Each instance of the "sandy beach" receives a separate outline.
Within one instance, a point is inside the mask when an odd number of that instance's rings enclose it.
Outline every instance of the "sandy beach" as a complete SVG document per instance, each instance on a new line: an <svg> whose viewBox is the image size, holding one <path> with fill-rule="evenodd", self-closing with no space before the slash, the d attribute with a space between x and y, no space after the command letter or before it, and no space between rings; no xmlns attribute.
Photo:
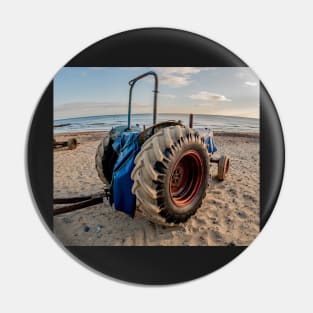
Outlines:
<svg viewBox="0 0 313 313"><path fill-rule="evenodd" d="M218 149L216 155L227 154L231 159L230 171L225 181L221 182L214 178L217 172L216 165L212 166L213 179L207 189L207 194L202 206L184 225L170 227L155 225L139 214L133 219L122 213L113 210L106 198L101 204L69 213L62 214L54 217L54 231L57 237L66 245L140 246L144 245L153 246L221 246L234 245L245 246L250 244L259 232L259 138L258 134L240 133L215 133L215 139ZM79 145L75 150L60 149L54 150L54 197L74 197L103 192L103 184L98 177L95 167L95 151L104 132L86 132L73 134L58 134L53 137L58 141L67 140L73 137L77 138Z"/></svg>

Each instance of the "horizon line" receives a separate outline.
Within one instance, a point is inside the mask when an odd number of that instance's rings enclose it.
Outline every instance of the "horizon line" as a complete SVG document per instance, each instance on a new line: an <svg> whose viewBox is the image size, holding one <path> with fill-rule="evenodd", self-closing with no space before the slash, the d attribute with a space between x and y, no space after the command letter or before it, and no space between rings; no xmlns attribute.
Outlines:
<svg viewBox="0 0 313 313"><path fill-rule="evenodd" d="M189 116L190 114L197 115L211 116L230 117L240 118L255 119L260 120L260 117L250 117L235 115L227 115L215 114L195 113L171 113L165 112L167 113L159 112L158 113L158 114L162 114L173 115L178 114L183 115L187 115ZM83 116L71 117L67 117L58 119L54 119L53 117L53 121L59 121L68 119L85 118L90 117L109 116L128 115L127 113L120 113L118 114L109 114L91 115ZM152 113L135 113L131 115L145 115L149 114L152 115Z"/></svg>

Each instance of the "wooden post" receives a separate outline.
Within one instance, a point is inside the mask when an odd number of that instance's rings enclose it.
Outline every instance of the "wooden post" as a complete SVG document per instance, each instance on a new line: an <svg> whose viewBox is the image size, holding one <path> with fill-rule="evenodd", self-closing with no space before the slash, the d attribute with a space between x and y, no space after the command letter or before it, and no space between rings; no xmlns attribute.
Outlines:
<svg viewBox="0 0 313 313"><path fill-rule="evenodd" d="M193 116L192 112L189 116L189 128L192 128L193 126Z"/></svg>

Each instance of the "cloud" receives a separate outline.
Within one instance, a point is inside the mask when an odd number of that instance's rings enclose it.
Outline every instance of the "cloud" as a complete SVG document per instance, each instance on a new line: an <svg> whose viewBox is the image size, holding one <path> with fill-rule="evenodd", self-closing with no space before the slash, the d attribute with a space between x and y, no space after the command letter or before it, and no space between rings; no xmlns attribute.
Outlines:
<svg viewBox="0 0 313 313"><path fill-rule="evenodd" d="M187 76L180 76L172 75L168 75L166 76L160 76L160 83L172 87L181 87L189 85L191 83L191 79Z"/></svg>
<svg viewBox="0 0 313 313"><path fill-rule="evenodd" d="M254 87L258 86L258 82L259 80L255 73L249 68L248 67L246 68L237 68L235 72L235 76L245 85Z"/></svg>
<svg viewBox="0 0 313 313"><path fill-rule="evenodd" d="M247 81L244 83L249 86L254 86L252 87L257 86L257 82L253 82Z"/></svg>
<svg viewBox="0 0 313 313"><path fill-rule="evenodd" d="M211 67L152 67L151 69L157 73L159 77L160 84L175 88L183 87L191 84L193 80L192 79L192 75L205 71L215 70L217 68ZM128 69L137 70L143 70L146 68L136 67L122 67L119 69L125 69L130 70Z"/></svg>
<svg viewBox="0 0 313 313"><path fill-rule="evenodd" d="M230 99L229 99L223 95L213 93L205 91L202 91L196 94L194 94L188 97L195 100L216 101L226 101L230 102L232 100Z"/></svg>
<svg viewBox="0 0 313 313"><path fill-rule="evenodd" d="M168 86L178 88L176 87L181 87L186 86L192 83L192 78L191 76L200 72L204 70L207 70L211 68L189 67L155 67L157 68L152 68L159 74L160 78L160 83Z"/></svg>
<svg viewBox="0 0 313 313"><path fill-rule="evenodd" d="M185 75L199 73L201 70L201 68L193 67L166 67L162 68L156 68L157 70L162 72L164 74L170 75L172 74Z"/></svg>

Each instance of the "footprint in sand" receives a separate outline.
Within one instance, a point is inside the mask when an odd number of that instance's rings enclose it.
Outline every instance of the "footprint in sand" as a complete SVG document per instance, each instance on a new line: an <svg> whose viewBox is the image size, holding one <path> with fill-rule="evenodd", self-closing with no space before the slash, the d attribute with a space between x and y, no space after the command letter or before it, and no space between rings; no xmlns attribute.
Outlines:
<svg viewBox="0 0 313 313"><path fill-rule="evenodd" d="M223 241L222 237L220 233L218 231L214 230L212 232L212 230L208 232L208 236L211 241L212 241L216 244L221 244Z"/></svg>
<svg viewBox="0 0 313 313"><path fill-rule="evenodd" d="M256 203L256 198L253 196L249 194L243 194L243 198L247 200L252 201L254 203Z"/></svg>
<svg viewBox="0 0 313 313"><path fill-rule="evenodd" d="M217 195L219 195L223 193L219 190L212 190L211 193Z"/></svg>
<svg viewBox="0 0 313 313"><path fill-rule="evenodd" d="M241 211L237 211L236 213L240 218L245 219L247 218L247 214L245 212Z"/></svg>
<svg viewBox="0 0 313 313"><path fill-rule="evenodd" d="M228 189L228 193L229 193L233 196L237 196L237 190L233 189L234 188L230 188Z"/></svg>

